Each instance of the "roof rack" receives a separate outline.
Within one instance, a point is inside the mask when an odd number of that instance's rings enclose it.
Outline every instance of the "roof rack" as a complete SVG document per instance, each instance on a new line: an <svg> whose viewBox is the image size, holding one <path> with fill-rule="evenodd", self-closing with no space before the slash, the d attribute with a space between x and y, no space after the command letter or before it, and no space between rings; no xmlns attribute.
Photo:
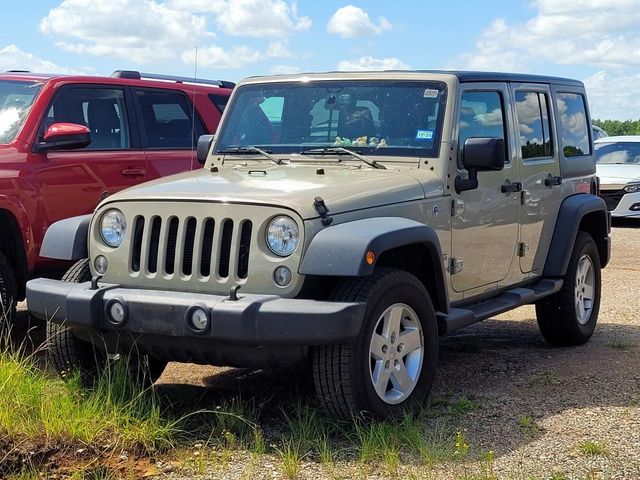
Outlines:
<svg viewBox="0 0 640 480"><path fill-rule="evenodd" d="M228 81L218 80L197 79L186 77L158 74L148 73L142 73L138 71L128 70L117 70L112 73L111 77L129 79L138 79L136 80L144 79L159 80L168 82L183 83L210 85L214 85L219 87L232 89L235 87L235 83Z"/></svg>

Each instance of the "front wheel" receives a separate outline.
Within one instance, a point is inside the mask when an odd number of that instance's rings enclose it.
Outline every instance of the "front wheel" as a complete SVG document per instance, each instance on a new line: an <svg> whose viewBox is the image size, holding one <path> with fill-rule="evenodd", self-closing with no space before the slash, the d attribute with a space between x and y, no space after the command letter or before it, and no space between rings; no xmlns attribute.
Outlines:
<svg viewBox="0 0 640 480"><path fill-rule="evenodd" d="M433 307L429 295L423 285L415 276L400 270L382 268L375 271L371 277L351 279L338 286L331 298L336 301L366 302L367 307L360 337L350 344L314 348L313 355L314 383L322 405L329 414L342 418L348 418L363 412L379 417L397 417L410 408L421 403L429 393L436 369L438 350L437 326Z"/></svg>
<svg viewBox="0 0 640 480"><path fill-rule="evenodd" d="M134 383L144 386L150 386L160 377L167 363L152 357L132 351L128 354L110 356L92 344L75 336L73 330L63 325L47 321L48 352L54 367L58 374L64 378L78 374L82 384L87 387L93 387L101 376L110 371L117 371L120 362L125 363L126 371ZM72 266L61 280L74 283L81 283L91 280L91 275L88 259L83 259Z"/></svg>
<svg viewBox="0 0 640 480"><path fill-rule="evenodd" d="M579 232L576 239L566 274L563 279L562 289L557 293L540 301L536 305L536 314L540 330L545 339L551 344L557 346L572 346L584 344L590 339L596 326L600 303L601 289L601 270L600 259L596 244L591 236L585 232Z"/></svg>

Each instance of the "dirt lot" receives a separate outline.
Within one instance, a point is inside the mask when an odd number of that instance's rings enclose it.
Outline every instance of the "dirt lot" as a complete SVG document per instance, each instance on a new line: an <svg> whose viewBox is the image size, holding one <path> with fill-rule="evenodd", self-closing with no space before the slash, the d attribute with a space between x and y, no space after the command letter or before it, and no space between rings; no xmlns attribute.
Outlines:
<svg viewBox="0 0 640 480"><path fill-rule="evenodd" d="M474 405L457 422L471 448L471 460L462 463L450 462L431 465L400 465L394 476L414 478L496 478L552 478L595 478L640 479L640 296L640 223L616 223L613 232L613 256L611 264L603 273L603 297L598 328L588 345L576 348L550 348L539 335L533 307L526 307L468 328L441 341L439 369L433 392L433 400L466 397ZM171 364L161 379L157 390L174 398L200 397L214 402L241 394L244 401L254 397L260 402L267 391L275 401L274 409L278 411L280 399L296 397L313 399L309 381L294 378L293 372L254 372L187 365ZM255 455L238 452L224 462L210 461L199 466L200 478L283 478L280 459L273 454ZM353 460L336 461L329 471L317 461L303 460L299 477L304 478L388 478L389 471ZM482 468L479 455L490 450L496 453L488 475L478 476ZM174 470L161 478L194 478L194 474ZM587 452L588 441L598 446L597 451ZM267 433L269 425L260 425Z"/></svg>
<svg viewBox="0 0 640 480"><path fill-rule="evenodd" d="M570 478L640 478L640 296L640 224L618 222L613 229L613 261L603 273L603 298L598 328L588 345L576 348L550 348L539 335L533 307L526 307L471 327L441 342L439 371L433 393L433 398L467 396L479 406L465 416L461 424L468 442L475 451L495 451L494 471L501 478L546 478L563 473ZM188 383L218 390L216 396L242 391L244 397L267 388L288 396L290 379L279 376L235 374L232 370L217 376L221 369L175 364L170 366L161 380L165 384ZM266 458L248 468L240 458L223 471L211 466L206 477L251 476L270 478L278 475L269 467L275 460ZM406 473L419 477L458 477L462 473L453 471L450 464L426 469L411 469ZM377 474L347 463L340 467L340 476L359 477ZM607 452L601 455L585 455L579 447L584 442L600 443ZM308 462L301 471L302 478L318 478L318 466ZM530 417L533 423L528 428L523 418Z"/></svg>

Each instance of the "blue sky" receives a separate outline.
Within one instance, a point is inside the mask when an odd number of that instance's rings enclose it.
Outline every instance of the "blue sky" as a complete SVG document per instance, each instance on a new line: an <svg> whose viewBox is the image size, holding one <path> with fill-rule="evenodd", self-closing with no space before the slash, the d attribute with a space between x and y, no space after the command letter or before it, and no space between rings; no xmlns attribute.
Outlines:
<svg viewBox="0 0 640 480"><path fill-rule="evenodd" d="M25 0L3 4L3 27L0 33L0 69L20 68L67 73L109 74L116 69L133 69L190 76L194 73L195 51L198 47L198 76L234 80L253 75L284 72L400 68L455 68L529 72L573 77L586 81L594 118L640 119L640 96L636 93L640 84L640 0L501 0L435 2L430 0L367 1L253 0Z"/></svg>

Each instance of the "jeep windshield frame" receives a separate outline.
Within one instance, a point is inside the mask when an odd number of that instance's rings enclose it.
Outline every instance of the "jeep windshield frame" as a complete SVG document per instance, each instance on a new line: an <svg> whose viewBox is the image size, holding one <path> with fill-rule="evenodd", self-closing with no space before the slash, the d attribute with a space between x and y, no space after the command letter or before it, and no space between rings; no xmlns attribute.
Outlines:
<svg viewBox="0 0 640 480"><path fill-rule="evenodd" d="M257 146L274 154L298 154L314 149L342 147L365 156L391 156L421 158L435 158L439 155L447 98L447 87L444 82L432 80L349 80L334 80L290 81L243 85L236 89L216 139L214 154L223 155L230 147Z"/></svg>
<svg viewBox="0 0 640 480"><path fill-rule="evenodd" d="M29 113L34 101L41 89L42 83L32 81L18 80L0 80L0 144L9 144L15 139Z"/></svg>

